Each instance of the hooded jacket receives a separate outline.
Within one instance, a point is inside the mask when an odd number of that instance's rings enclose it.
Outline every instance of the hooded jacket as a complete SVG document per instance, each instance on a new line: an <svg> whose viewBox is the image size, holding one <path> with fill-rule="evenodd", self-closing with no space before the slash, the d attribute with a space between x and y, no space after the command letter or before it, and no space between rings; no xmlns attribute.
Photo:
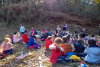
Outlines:
<svg viewBox="0 0 100 67"><path fill-rule="evenodd" d="M85 49L84 45L80 43L76 43L75 45L74 43L75 51L77 51L79 53L83 53Z"/></svg>
<svg viewBox="0 0 100 67"><path fill-rule="evenodd" d="M100 64L100 47L99 47L96 45L92 45L88 47L87 47L84 52L85 54L86 52L87 56L85 56L85 61L89 62L90 63L96 64Z"/></svg>
<svg viewBox="0 0 100 67"><path fill-rule="evenodd" d="M21 35L22 37L22 41L26 43L29 41L29 38L27 34L23 34Z"/></svg>
<svg viewBox="0 0 100 67"><path fill-rule="evenodd" d="M25 27L23 26L20 27L20 32L24 32L25 31Z"/></svg>
<svg viewBox="0 0 100 67"><path fill-rule="evenodd" d="M34 41L33 37L30 37L28 43L27 42L27 47L29 47L33 45L34 44L38 44Z"/></svg>
<svg viewBox="0 0 100 67"><path fill-rule="evenodd" d="M52 43L52 41L47 38L45 41L46 43L45 47L46 45L46 48L47 50Z"/></svg>
<svg viewBox="0 0 100 67"><path fill-rule="evenodd" d="M56 44L53 44L49 46L49 50L50 48L52 50L52 54L50 58L50 62L53 64L56 64L57 60L58 57L62 55L62 53L59 49L59 48L54 45Z"/></svg>

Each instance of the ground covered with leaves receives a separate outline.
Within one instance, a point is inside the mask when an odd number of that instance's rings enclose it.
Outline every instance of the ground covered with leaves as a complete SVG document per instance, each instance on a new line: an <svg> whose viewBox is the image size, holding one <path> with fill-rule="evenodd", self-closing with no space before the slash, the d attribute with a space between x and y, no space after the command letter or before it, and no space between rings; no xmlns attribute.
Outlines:
<svg viewBox="0 0 100 67"><path fill-rule="evenodd" d="M45 43L46 42L42 42L42 48L40 49L27 49L27 45L22 43L18 43L13 45L12 47L14 50L13 54L10 54L5 57L6 58L0 59L0 67L76 67L80 65L80 62L69 62L65 64L67 65L59 65L61 64L52 65L49 61L50 56L51 54L51 50L46 50L44 45ZM21 52L22 50L24 55L25 53L30 54L28 56L20 60L15 58L21 55ZM89 67L100 67L100 65L93 65L95 64L92 65L87 63L85 64Z"/></svg>
<svg viewBox="0 0 100 67"><path fill-rule="evenodd" d="M51 52L50 50L46 50L45 47L46 46L42 46L42 48L40 49L27 49L27 45L22 43L21 41L21 43L13 44L12 48L14 49L13 54L9 55L8 54L5 58L1 59L0 60L0 67L75 67L79 66L81 62L69 62L65 64L67 65L59 65L61 64L52 65L49 61L50 55L51 57ZM3 22L1 23L0 24L0 45L4 39L5 35L11 33L12 35L15 31L19 31L19 27L21 26L16 25L16 27L13 23L10 27L7 27L5 23ZM47 30L51 29L55 30L57 25L59 25L59 24L60 23L53 24L55 23L47 23L43 24L31 24L31 27L30 24L22 24L26 26L25 27L29 32L31 29L32 26L35 30L38 30L39 28L40 31L44 29L45 27ZM67 30L71 32L74 32L75 30L79 32L79 31L82 27L83 28L87 29L85 27L83 27L76 25L70 25L68 24ZM23 51L23 54L27 53L27 55L30 51L31 54L24 58L20 60L19 60L15 58L21 55L21 51ZM96 32L98 30L94 28L88 28L87 27L88 30L89 29L89 33L93 33L92 34ZM89 67L100 67L100 65L96 65L92 64L92 65L87 63L85 64ZM41 42L41 45L43 45L45 44L45 42ZM64 24L60 24L62 27L63 25Z"/></svg>

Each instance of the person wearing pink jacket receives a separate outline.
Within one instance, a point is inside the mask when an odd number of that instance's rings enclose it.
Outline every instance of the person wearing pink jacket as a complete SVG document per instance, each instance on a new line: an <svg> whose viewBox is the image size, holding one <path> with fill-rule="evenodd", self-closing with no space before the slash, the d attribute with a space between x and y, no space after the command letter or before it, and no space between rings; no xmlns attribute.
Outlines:
<svg viewBox="0 0 100 67"><path fill-rule="evenodd" d="M13 38L13 42L16 43L20 42L22 39L18 34L19 33L15 32Z"/></svg>
<svg viewBox="0 0 100 67"><path fill-rule="evenodd" d="M10 39L9 38L5 38L4 42L1 44L1 47L2 51L1 49L2 54L7 54L8 53L12 54L13 50L12 48L11 50L12 44L10 43Z"/></svg>

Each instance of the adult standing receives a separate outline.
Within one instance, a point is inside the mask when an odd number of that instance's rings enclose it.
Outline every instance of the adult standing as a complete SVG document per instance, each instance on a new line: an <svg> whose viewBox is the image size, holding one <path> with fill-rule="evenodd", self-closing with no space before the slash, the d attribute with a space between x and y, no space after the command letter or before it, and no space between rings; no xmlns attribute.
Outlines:
<svg viewBox="0 0 100 67"><path fill-rule="evenodd" d="M100 23L99 25L99 37L100 35Z"/></svg>
<svg viewBox="0 0 100 67"><path fill-rule="evenodd" d="M25 28L22 24L20 27L20 33L23 34L24 34L25 30Z"/></svg>
<svg viewBox="0 0 100 67"><path fill-rule="evenodd" d="M63 27L63 31L66 31L67 25L68 24L64 24Z"/></svg>
<svg viewBox="0 0 100 67"><path fill-rule="evenodd" d="M82 29L82 37L84 38L86 36L86 32L85 29Z"/></svg>

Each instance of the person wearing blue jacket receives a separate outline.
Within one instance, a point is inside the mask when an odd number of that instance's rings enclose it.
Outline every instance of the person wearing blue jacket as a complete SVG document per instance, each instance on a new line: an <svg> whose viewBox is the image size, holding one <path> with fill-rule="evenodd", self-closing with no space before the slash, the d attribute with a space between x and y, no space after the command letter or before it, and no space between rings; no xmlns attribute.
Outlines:
<svg viewBox="0 0 100 67"><path fill-rule="evenodd" d="M50 37L51 35L52 37L52 31L50 29L48 33Z"/></svg>
<svg viewBox="0 0 100 67"><path fill-rule="evenodd" d="M88 42L88 46L90 46L86 48L84 52L85 53L87 54L84 59L86 61L89 63L94 64L100 64L100 46L99 48L96 44L96 41L92 39L91 38Z"/></svg>
<svg viewBox="0 0 100 67"><path fill-rule="evenodd" d="M25 28L22 24L20 28L20 33L23 34L24 34L25 30Z"/></svg>
<svg viewBox="0 0 100 67"><path fill-rule="evenodd" d="M78 40L78 43L74 43L75 51L77 53L84 53L85 48L83 44L82 45L83 41L84 40L79 39L81 40Z"/></svg>
<svg viewBox="0 0 100 67"><path fill-rule="evenodd" d="M33 40L36 39L36 36L32 36L31 38L30 36L28 43L27 42L27 46L29 49L33 49L33 45L36 44L38 44Z"/></svg>

